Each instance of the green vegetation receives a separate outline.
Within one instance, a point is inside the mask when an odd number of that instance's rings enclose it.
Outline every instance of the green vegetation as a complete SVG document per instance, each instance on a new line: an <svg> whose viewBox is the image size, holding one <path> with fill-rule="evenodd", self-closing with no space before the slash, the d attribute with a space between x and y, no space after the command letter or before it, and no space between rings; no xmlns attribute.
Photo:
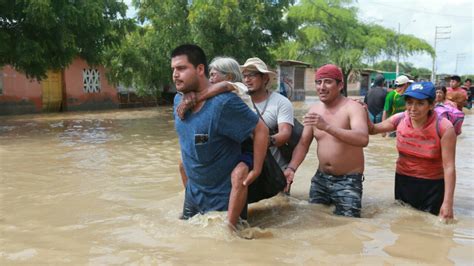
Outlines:
<svg viewBox="0 0 474 266"><path fill-rule="evenodd" d="M119 43L132 24L130 19L124 18L127 7L123 2L105 0L76 0L62 1L58 0L48 1L6 0L8 1L0 1L0 67L8 63L31 78L43 79L46 75L46 71L50 69L60 69L69 65L75 57L79 55L91 64L101 63L102 55L106 48Z"/></svg>
<svg viewBox="0 0 474 266"><path fill-rule="evenodd" d="M406 62L401 62L403 63L399 63L399 69L400 73L404 73L409 75L415 79L422 77L427 78L431 77L431 70L426 68L418 68L414 67L412 63ZM373 64L372 68L378 70L390 72L395 72L396 70L396 62L391 60L384 60Z"/></svg>
<svg viewBox="0 0 474 266"><path fill-rule="evenodd" d="M0 1L0 65L9 64L33 78L43 78L47 70L64 68L77 56L81 56L91 64L103 63L109 70L108 77L114 83L137 88L139 94L156 94L171 82L170 53L173 48L182 43L195 43L203 47L210 59L219 55L232 56L242 63L247 58L257 56L273 66L276 59L291 59L309 62L315 67L328 63L340 65L346 78L350 72L367 66L367 62L374 62L379 58L392 58L397 54L405 56L423 52L434 55L432 47L425 41L410 35L399 35L394 31L375 24L360 22L357 17L357 9L352 0L144 0L132 0L137 12L134 25L131 19L124 19L127 6L118 0L20 1ZM411 64L401 63L401 70L414 76L423 75L430 70L414 68ZM385 66L380 62L380 66L386 70Z"/></svg>
<svg viewBox="0 0 474 266"><path fill-rule="evenodd" d="M187 43L196 43L204 49L209 59L219 55L234 56L240 63L250 57L257 56L270 63L275 62L270 52L270 48L276 47L288 38L295 26L283 18L287 8L293 1L285 0L276 1L232 0L196 0L192 1L184 0L137 0L132 2L138 11L137 18L144 25L135 32L130 33L121 47L108 51L106 65L110 72L109 76L112 81L137 88L140 94L155 94L171 82L170 57L171 50L180 44Z"/></svg>
<svg viewBox="0 0 474 266"><path fill-rule="evenodd" d="M434 56L434 49L425 41L410 35L399 35L394 31L378 25L363 23L357 19L357 10L349 0L336 0L332 1L320 0L301 0L298 5L292 6L289 11L288 17L296 21L300 26L296 34L296 38L290 40L273 52L281 58L285 58L306 61L316 66L320 66L327 63L333 63L341 67L345 78L345 86L344 91L346 95L347 81L350 72L364 67L366 61L373 61L383 55L392 56L398 53L402 56L406 56L419 52L426 52Z"/></svg>

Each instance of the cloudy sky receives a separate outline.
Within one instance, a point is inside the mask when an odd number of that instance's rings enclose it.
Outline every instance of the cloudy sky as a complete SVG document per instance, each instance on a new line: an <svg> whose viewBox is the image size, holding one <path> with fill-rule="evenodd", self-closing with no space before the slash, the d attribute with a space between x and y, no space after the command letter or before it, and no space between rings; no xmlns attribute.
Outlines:
<svg viewBox="0 0 474 266"><path fill-rule="evenodd" d="M398 25L400 22L400 32L404 34L410 34L425 40L434 47L436 26L451 26L451 28L439 29L438 31L451 32L448 34L439 34L438 37L449 35L450 39L437 40L436 48L437 56L437 73L455 74L457 64L457 75L474 74L474 57L473 53L474 49L473 37L474 33L474 0L417 0L357 0L356 4L359 9L359 18L363 21L376 23L398 31ZM416 55L406 58L401 58L400 62L412 62L415 66L432 69L432 60L430 56L426 55Z"/></svg>
<svg viewBox="0 0 474 266"><path fill-rule="evenodd" d="M436 73L457 74L474 74L474 37L474 0L361 0L356 0L355 4L359 9L359 17L362 21L375 23L398 31L398 25L400 22L400 32L404 34L410 34L425 40L434 47L436 26L451 26L450 28L444 29L439 29L439 31L451 32L448 34L439 34L438 37L447 36L451 39L437 40L436 51L438 56L436 62ZM419 54L410 57L400 58L400 62L411 62L417 67L421 67L432 69L432 58L425 54ZM127 13L131 17L136 13L131 7ZM124 2L130 5L131 0L125 0Z"/></svg>

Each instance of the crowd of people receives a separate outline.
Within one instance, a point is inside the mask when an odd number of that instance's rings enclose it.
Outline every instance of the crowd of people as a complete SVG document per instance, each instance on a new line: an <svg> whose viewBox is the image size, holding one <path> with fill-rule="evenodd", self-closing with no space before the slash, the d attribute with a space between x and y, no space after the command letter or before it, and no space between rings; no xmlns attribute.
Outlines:
<svg viewBox="0 0 474 266"><path fill-rule="evenodd" d="M313 105L304 116L302 134L290 156L283 156L282 149L294 135L296 126L291 102L284 96L270 89L276 74L259 58L249 58L242 66L231 57L220 57L213 59L208 67L206 55L199 46L188 44L175 48L171 54L172 77L178 92L174 101L175 126L178 134L182 158L180 171L185 189L185 194L182 218L187 219L195 215L213 211L227 211L229 225L234 229L240 218L246 219L249 200L252 188L263 176L262 169L268 168L268 158L277 161L273 170L285 179L279 190L289 193L291 185L295 180L295 173L308 152L314 138L317 142L317 156L319 164L310 184L309 202L335 206L334 214L351 217L361 217L364 171L364 148L369 144L369 134L390 133L396 137L396 145L399 155L396 165L395 182L395 199L445 219L453 218L453 200L456 176L455 168L456 122L452 122L451 109L445 107L442 112L435 109L448 106L459 111L468 101L468 95L460 85L460 78L453 76L449 88L436 87L431 82L415 82L403 74L395 79L396 89L389 91L384 86L384 79L382 75L377 76L364 101L365 105L346 97L341 93L344 86L344 78L339 66L328 64L318 68L315 74L316 90L320 101Z"/></svg>

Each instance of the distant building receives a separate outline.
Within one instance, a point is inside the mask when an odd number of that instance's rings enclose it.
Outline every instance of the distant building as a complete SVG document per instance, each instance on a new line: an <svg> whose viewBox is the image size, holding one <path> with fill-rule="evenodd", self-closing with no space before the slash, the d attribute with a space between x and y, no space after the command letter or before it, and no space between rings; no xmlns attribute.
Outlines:
<svg viewBox="0 0 474 266"><path fill-rule="evenodd" d="M128 107L145 106L156 105L156 98L146 98L139 97L133 92L128 92L120 91L113 85L108 82L106 76L106 69L102 66L89 66L84 59L76 58L68 67L62 70L47 72L47 78L39 82L34 79L29 79L23 74L18 72L8 65L0 67L0 115L49 112L109 109Z"/></svg>
<svg viewBox="0 0 474 266"><path fill-rule="evenodd" d="M314 69L310 68L310 64L304 62L292 60L277 60L277 91L281 94L285 96L289 99L293 101L305 101L306 90L314 90Z"/></svg>
<svg viewBox="0 0 474 266"><path fill-rule="evenodd" d="M396 78L396 72L381 71L368 68L354 71L353 70L349 76L348 87L348 95L358 95L365 96L372 85L374 81L377 74L382 74L385 79L384 87L389 88L394 87L394 83ZM403 73L399 73L399 75L406 75L410 77L411 76Z"/></svg>

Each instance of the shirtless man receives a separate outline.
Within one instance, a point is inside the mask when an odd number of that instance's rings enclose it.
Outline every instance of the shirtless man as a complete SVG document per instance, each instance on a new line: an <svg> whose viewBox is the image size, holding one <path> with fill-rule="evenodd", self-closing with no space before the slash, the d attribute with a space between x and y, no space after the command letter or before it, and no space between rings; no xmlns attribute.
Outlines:
<svg viewBox="0 0 474 266"><path fill-rule="evenodd" d="M309 198L310 203L335 204L334 214L355 217L360 217L361 208L362 188L364 165L364 158L363 149L368 143L367 115L364 109L360 104L345 97L341 93L344 84L342 71L336 65L324 65L316 71L316 90L322 103L317 103L311 107L309 111L304 117L304 127L303 134L293 153L293 156L284 173L289 187L293 181L296 170L304 159L314 138L318 142L317 153L319 164L318 170L312 179Z"/></svg>

